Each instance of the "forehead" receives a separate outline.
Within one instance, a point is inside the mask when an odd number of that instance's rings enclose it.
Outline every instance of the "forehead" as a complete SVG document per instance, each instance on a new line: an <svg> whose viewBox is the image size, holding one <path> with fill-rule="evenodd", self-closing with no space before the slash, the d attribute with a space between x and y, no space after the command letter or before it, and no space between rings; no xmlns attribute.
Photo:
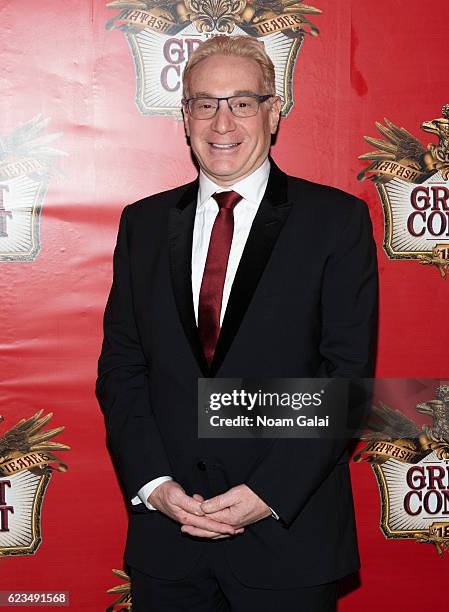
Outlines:
<svg viewBox="0 0 449 612"><path fill-rule="evenodd" d="M231 95L236 92L245 91L251 91L257 93L264 93L263 86L262 72L258 63L252 58L230 55L215 54L200 61L191 71L189 86L189 96L206 93L217 97Z"/></svg>

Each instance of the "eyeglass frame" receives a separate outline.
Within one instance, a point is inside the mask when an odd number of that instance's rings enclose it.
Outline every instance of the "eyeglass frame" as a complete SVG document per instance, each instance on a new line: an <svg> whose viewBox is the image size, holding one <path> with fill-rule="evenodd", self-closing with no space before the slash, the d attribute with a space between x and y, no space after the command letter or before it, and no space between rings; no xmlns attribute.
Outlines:
<svg viewBox="0 0 449 612"><path fill-rule="evenodd" d="M264 94L262 95L250 93L246 93L223 97L206 96L204 95L188 98L183 98L181 101L184 107L186 107L189 115L198 120L206 120L213 119L216 115L219 109L221 99L222 100L226 100L228 108L232 114L234 116L238 118L245 118L255 116L259 112L260 104L268 100L268 99L276 96L276 94ZM230 105L229 100L233 98L240 98L242 97L248 97L255 98L258 102L258 107L256 113L253 115L249 115L240 117L234 113ZM217 100L217 106L214 114L209 117L197 118L192 116L189 106L190 101L201 99Z"/></svg>

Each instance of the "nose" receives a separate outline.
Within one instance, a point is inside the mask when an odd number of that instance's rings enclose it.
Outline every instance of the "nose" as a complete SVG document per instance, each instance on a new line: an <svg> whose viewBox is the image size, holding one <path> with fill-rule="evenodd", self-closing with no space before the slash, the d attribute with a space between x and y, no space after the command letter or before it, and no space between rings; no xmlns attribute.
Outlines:
<svg viewBox="0 0 449 612"><path fill-rule="evenodd" d="M212 121L211 128L218 133L223 134L234 130L236 126L234 119L234 116L231 111L226 100L220 100L218 108L215 116Z"/></svg>

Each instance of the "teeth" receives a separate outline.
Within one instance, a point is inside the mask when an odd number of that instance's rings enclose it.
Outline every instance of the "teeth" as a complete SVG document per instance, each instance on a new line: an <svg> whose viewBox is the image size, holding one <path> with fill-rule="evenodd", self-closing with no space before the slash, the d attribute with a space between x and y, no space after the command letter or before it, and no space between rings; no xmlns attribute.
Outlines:
<svg viewBox="0 0 449 612"><path fill-rule="evenodd" d="M230 148L238 146L239 143L227 144L217 144L211 143L212 146L218 148Z"/></svg>

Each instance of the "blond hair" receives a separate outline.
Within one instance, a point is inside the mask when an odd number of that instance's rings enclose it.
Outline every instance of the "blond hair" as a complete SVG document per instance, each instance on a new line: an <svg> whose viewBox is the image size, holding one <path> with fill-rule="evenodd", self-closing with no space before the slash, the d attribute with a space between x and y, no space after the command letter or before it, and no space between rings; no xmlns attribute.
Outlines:
<svg viewBox="0 0 449 612"><path fill-rule="evenodd" d="M183 96L188 97L188 86L192 69L201 61L212 55L218 54L225 55L233 55L253 59L260 67L262 75L263 93L275 95L275 71L273 63L265 50L263 43L252 36L240 35L235 36L217 35L207 40L197 47L189 59L182 74L183 88Z"/></svg>

